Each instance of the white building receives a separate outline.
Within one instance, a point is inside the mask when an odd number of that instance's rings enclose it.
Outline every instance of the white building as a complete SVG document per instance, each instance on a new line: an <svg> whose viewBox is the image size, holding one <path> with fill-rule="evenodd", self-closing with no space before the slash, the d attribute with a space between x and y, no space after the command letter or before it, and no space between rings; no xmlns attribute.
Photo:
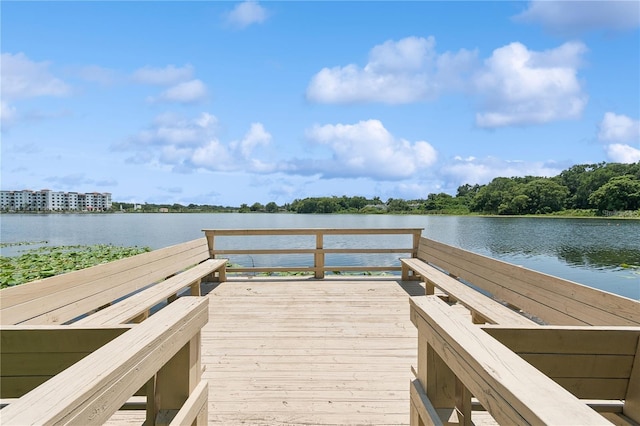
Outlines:
<svg viewBox="0 0 640 426"><path fill-rule="evenodd" d="M95 193L86 194L74 192L54 192L47 189L39 191L24 190L20 191L0 191L0 210L5 211L101 211L110 210L112 206L111 193Z"/></svg>

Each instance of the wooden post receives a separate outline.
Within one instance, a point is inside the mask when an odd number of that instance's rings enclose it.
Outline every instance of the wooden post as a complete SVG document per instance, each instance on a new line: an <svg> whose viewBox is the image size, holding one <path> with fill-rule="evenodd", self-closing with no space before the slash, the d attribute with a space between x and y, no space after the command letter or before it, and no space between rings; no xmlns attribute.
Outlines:
<svg viewBox="0 0 640 426"><path fill-rule="evenodd" d="M316 235L316 252L314 256L315 278L318 279L324 279L325 254L319 251L323 249L323 233L319 230Z"/></svg>
<svg viewBox="0 0 640 426"><path fill-rule="evenodd" d="M207 240L210 256L210 258L215 258L214 249L214 230L210 230L205 232L205 235Z"/></svg>
<svg viewBox="0 0 640 426"><path fill-rule="evenodd" d="M458 417L458 421L460 425L467 426L472 426L471 413L472 409L471 404L471 394L464 384L456 377L456 410Z"/></svg>
<svg viewBox="0 0 640 426"><path fill-rule="evenodd" d="M201 279L199 279L192 284L191 283L190 290L190 295L193 296L201 296Z"/></svg>
<svg viewBox="0 0 640 426"><path fill-rule="evenodd" d="M155 424L169 424L178 412L200 381L202 372L200 359L201 343L200 331L191 340L176 353L176 355L159 370L156 376L155 385L154 407L155 413Z"/></svg>
<svg viewBox="0 0 640 426"><path fill-rule="evenodd" d="M421 235L421 230L414 230L413 233L413 246L412 257L417 259L418 255L418 249L420 241Z"/></svg>
<svg viewBox="0 0 640 426"><path fill-rule="evenodd" d="M424 387L428 398L436 409L443 408L453 408L456 404L456 377L452 371L427 341L426 360L426 386ZM424 375L419 373L421 377Z"/></svg>

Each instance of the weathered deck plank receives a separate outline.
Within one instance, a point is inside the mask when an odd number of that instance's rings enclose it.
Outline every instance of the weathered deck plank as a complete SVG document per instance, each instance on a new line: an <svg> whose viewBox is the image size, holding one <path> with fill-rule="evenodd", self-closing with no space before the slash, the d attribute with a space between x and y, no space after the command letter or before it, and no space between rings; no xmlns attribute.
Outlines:
<svg viewBox="0 0 640 426"><path fill-rule="evenodd" d="M416 331L409 319L408 292L394 279L342 279L313 280L237 279L220 284L210 294L210 321L202 330L202 363L206 369L202 377L209 381L209 424L293 425L297 424L348 425L400 425L409 423L409 382L412 377L410 366L415 364L417 349Z"/></svg>

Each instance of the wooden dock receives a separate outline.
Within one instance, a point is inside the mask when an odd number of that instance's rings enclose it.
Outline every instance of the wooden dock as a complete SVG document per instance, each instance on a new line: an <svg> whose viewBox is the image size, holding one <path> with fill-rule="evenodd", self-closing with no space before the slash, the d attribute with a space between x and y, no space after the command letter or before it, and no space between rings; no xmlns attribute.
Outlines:
<svg viewBox="0 0 640 426"><path fill-rule="evenodd" d="M417 333L409 317L409 295L424 294L424 289L417 283L403 285L396 279L359 279L331 278L320 281L312 279L256 279L231 280L220 284L209 293L210 321L202 330L202 362L205 369L203 376L209 383L209 424L296 425L403 425L409 423L409 395L407 391L412 375L409 366L415 364L417 349Z"/></svg>
<svg viewBox="0 0 640 426"><path fill-rule="evenodd" d="M591 424L637 425L640 421L640 302L492 259L422 237L418 229L280 229L276 230L205 230L206 237L88 269L4 289L0 293L0 423L4 424L339 425L364 425ZM238 266L221 256L310 256L310 265ZM223 246L228 238L278 237L293 238L287 247L231 248ZM385 254L394 257L403 253L393 264L334 264L335 255ZM377 235L404 235L405 244L362 248L361 237ZM307 275L274 276L284 271L301 272ZM356 246L345 246L342 237L351 236Z"/></svg>

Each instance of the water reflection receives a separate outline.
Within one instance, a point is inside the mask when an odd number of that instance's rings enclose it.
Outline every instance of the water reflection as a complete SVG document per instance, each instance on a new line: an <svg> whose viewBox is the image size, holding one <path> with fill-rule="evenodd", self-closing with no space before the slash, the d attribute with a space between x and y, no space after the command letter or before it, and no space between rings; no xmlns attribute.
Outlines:
<svg viewBox="0 0 640 426"><path fill-rule="evenodd" d="M640 249L633 249L629 248L621 249L614 249L602 247L591 247L587 249L574 246L562 246L557 249L556 255L565 262L570 265L597 269L640 268Z"/></svg>

